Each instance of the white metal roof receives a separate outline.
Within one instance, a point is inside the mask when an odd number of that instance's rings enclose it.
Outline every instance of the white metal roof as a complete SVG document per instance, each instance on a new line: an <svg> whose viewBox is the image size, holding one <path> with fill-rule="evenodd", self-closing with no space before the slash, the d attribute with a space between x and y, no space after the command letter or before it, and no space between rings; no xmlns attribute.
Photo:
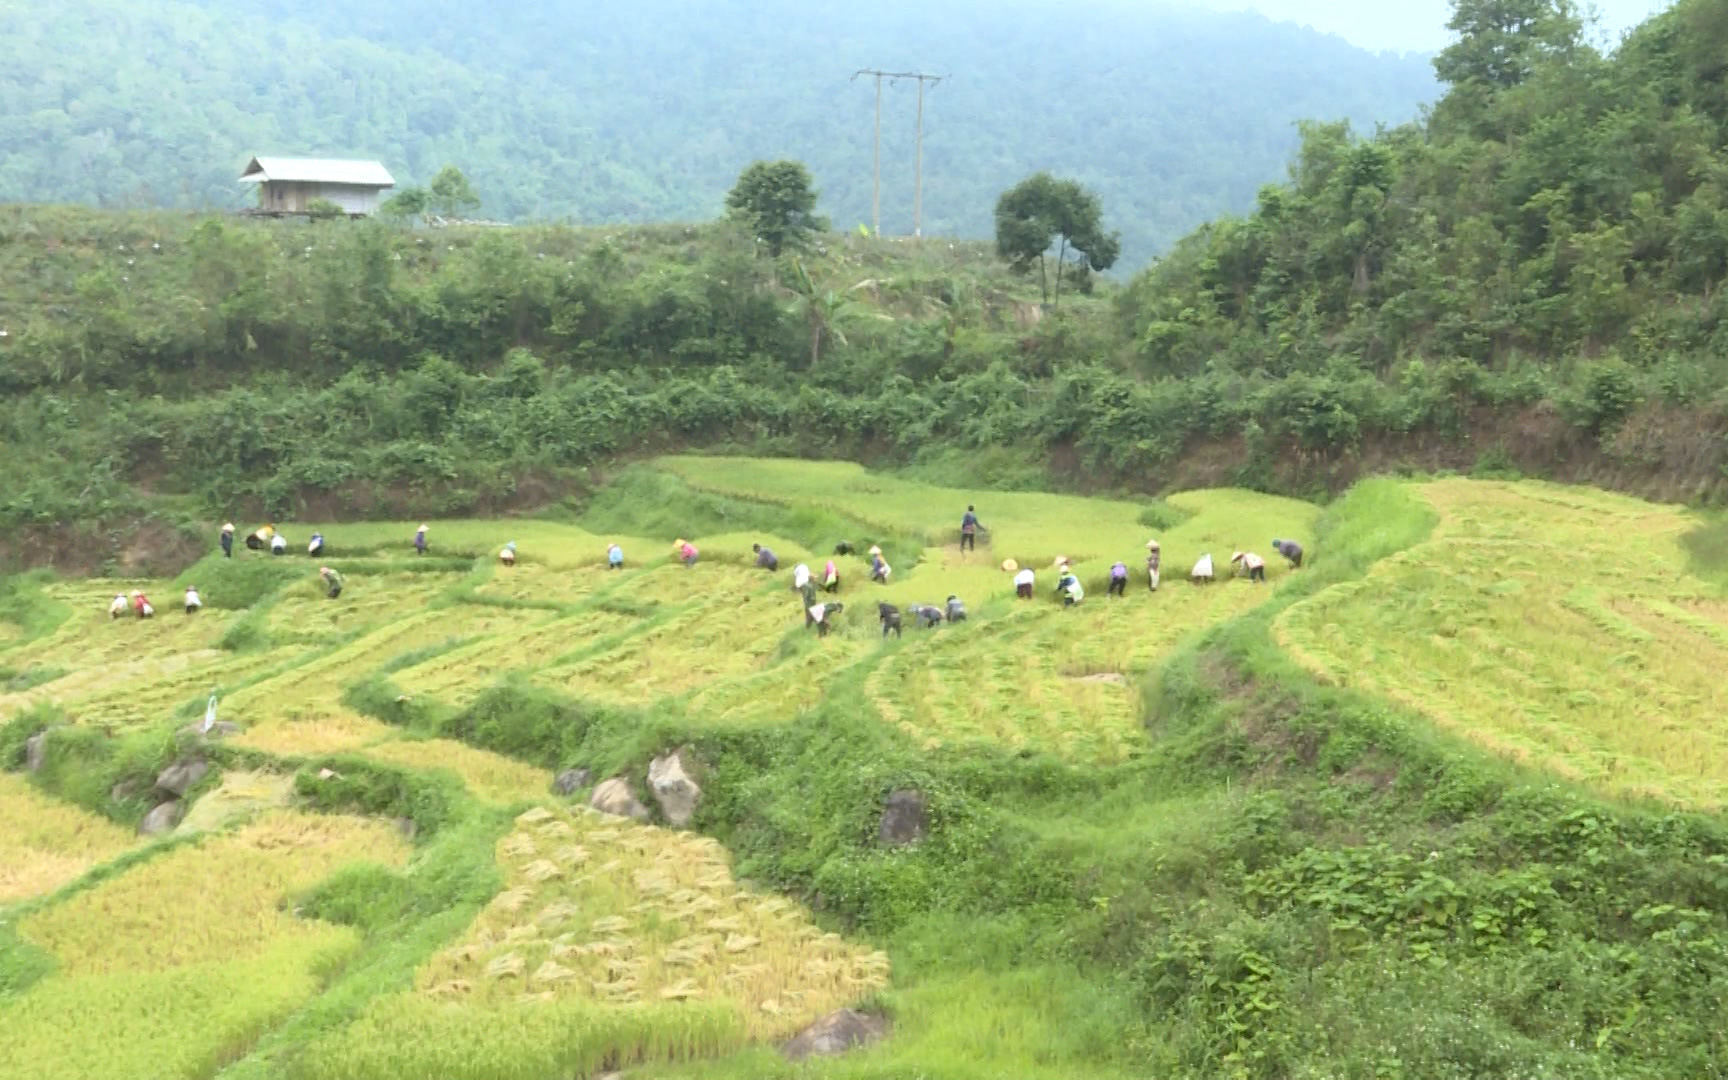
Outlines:
<svg viewBox="0 0 1728 1080"><path fill-rule="evenodd" d="M240 178L241 183L258 183L276 181L345 184L361 186L394 187L394 180L381 162L373 161L257 157L252 159Z"/></svg>

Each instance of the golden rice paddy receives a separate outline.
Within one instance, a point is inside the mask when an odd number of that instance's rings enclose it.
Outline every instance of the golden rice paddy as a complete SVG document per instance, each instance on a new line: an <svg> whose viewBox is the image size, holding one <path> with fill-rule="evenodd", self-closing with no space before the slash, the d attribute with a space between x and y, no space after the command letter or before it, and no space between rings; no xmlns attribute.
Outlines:
<svg viewBox="0 0 1728 1080"><path fill-rule="evenodd" d="M418 992L484 1009L568 997L619 1007L686 1002L723 1003L740 1010L747 1030L763 1038L784 1035L887 984L888 958L818 930L803 910L788 900L742 890L734 880L723 848L706 838L624 823L584 809L568 812L537 808L518 816L515 829L498 843L497 858L506 873L506 886L464 937L417 976Z"/></svg>
<svg viewBox="0 0 1728 1080"><path fill-rule="evenodd" d="M0 906L51 892L82 875L86 871L131 849L138 843L132 833L105 819L37 792L22 776L0 773Z"/></svg>
<svg viewBox="0 0 1728 1080"><path fill-rule="evenodd" d="M1442 725L1514 759L1549 768L1615 794L1654 797L1690 806L1715 807L1728 798L1728 696L1718 675L1728 661L1728 605L1714 588L1688 574L1679 538L1698 524L1690 513L1601 492L1534 483L1492 483L1448 479L1418 488L1441 516L1430 540L1377 566L1365 579L1327 590L1287 611L1278 622L1279 641L1308 667L1334 682L1388 695L1432 717Z"/></svg>

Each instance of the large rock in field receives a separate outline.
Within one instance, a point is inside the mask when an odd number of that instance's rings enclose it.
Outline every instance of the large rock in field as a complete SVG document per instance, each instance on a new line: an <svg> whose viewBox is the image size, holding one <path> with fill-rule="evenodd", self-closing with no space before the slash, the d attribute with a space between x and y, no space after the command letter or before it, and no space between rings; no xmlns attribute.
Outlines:
<svg viewBox="0 0 1728 1080"><path fill-rule="evenodd" d="M26 740L25 746L26 758L26 766L29 772L34 773L40 771L44 764L46 751L47 730L44 730Z"/></svg>
<svg viewBox="0 0 1728 1080"><path fill-rule="evenodd" d="M928 830L928 812L926 799L922 792L910 789L893 791L889 796L880 821L879 838L884 845L895 847L915 844L925 836Z"/></svg>
<svg viewBox="0 0 1728 1080"><path fill-rule="evenodd" d="M828 1056L837 1055L857 1047L869 1045L882 1039L888 1033L888 1023L885 1018L874 1016L848 1008L843 1008L813 1024L781 1047L782 1055L795 1062L815 1055Z"/></svg>
<svg viewBox="0 0 1728 1080"><path fill-rule="evenodd" d="M695 813L702 793L692 774L694 770L689 748L683 748L669 755L652 759L649 768L648 777L651 790L670 824L680 828L687 826Z"/></svg>
<svg viewBox="0 0 1728 1080"><path fill-rule="evenodd" d="M592 771L586 768L570 768L558 773L553 782L552 789L553 793L562 797L569 797L592 782Z"/></svg>
<svg viewBox="0 0 1728 1080"><path fill-rule="evenodd" d="M627 780L623 778L611 778L597 786L590 799L589 804L591 808L611 815L631 818L638 821L647 821L650 815L648 808L637 799Z"/></svg>
<svg viewBox="0 0 1728 1080"><path fill-rule="evenodd" d="M147 814L141 823L138 830L141 835L158 835L171 831L180 821L184 812L183 804L177 799L172 799L158 805Z"/></svg>
<svg viewBox="0 0 1728 1080"><path fill-rule="evenodd" d="M190 758L176 762L165 769L157 776L156 785L158 789L178 797L184 797L186 793L210 772L208 763L198 758Z"/></svg>

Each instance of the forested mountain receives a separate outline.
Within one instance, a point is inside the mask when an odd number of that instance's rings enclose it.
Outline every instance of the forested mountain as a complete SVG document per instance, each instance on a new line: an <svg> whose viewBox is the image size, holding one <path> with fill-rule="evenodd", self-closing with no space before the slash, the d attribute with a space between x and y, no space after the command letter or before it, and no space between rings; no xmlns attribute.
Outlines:
<svg viewBox="0 0 1728 1080"><path fill-rule="evenodd" d="M1248 207L1258 186L1281 175L1301 119L1351 119L1360 130L1409 118L1435 91L1427 59L1369 54L1334 38L1253 16L1112 3L1044 4L893 0L877 5L806 5L785 0L604 4L586 0L499 0L483 12L454 0L346 3L324 0L178 0L139 6L118 0L0 1L0 199L126 205L231 206L248 196L233 180L249 153L378 155L406 182L422 182L448 161L473 175L491 216L600 222L708 219L742 166L759 157L791 156L809 162L834 224L847 229L870 219L872 86L848 79L857 68L919 69L951 77L927 96L925 232L987 236L995 196L1040 167L1080 178L1102 194L1131 266L1217 212ZM903 235L912 229L914 87L887 90L884 127L883 229Z"/></svg>

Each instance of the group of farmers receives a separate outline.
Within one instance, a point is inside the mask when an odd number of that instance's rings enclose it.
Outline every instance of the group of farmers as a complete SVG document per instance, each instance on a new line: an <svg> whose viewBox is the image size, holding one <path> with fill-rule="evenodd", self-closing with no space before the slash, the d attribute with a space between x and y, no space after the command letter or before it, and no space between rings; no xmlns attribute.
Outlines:
<svg viewBox="0 0 1728 1080"><path fill-rule="evenodd" d="M817 600L817 588L830 597L839 592L840 576L835 560L828 559L819 582L807 564L800 563L792 570L792 588L801 597L807 628L814 627L825 638L844 604L830 599ZM966 620L966 607L958 596L950 595L944 605L917 603L904 610L885 602L877 604L882 636L900 636L907 615L922 629ZM1068 559L1058 556L1053 567L1057 575L1056 594L1067 608L1084 600L1084 588ZM110 617L153 618L155 609L141 590L116 595L109 608ZM245 537L246 547L280 556L287 552L287 539L271 524L266 524ZM1231 556L1231 573L1257 583L1265 581L1265 560L1254 552L1238 551ZM1033 599L1035 592L1036 572L1008 558L1001 568L1012 575L1017 599ZM974 506L968 505L960 523L960 552L976 551L978 535L982 528ZM1144 564L1148 591L1156 592L1160 585L1161 545L1156 539L1147 541ZM867 549L870 581L887 585L893 571L879 545ZM1194 565L1188 578L1196 585L1210 584L1217 578L1212 555L1205 552ZM1129 579L1128 565L1120 560L1111 566L1107 595L1125 597ZM1305 551L1296 541L1274 538L1271 546L1295 568L1301 568ZM318 569L328 599L339 599L343 586L342 574L327 565ZM758 543L752 545L755 568L776 573L780 562L772 550ZM687 569L696 565L700 554L693 542L680 538L674 542L674 554ZM622 570L625 554L617 541L607 544L607 570ZM188 586L183 600L186 615L194 615L204 606L196 586ZM233 556L235 528L230 522L221 529L220 544L225 559ZM413 535L413 547L419 556L427 553L429 527L422 523ZM517 545L512 539L498 553L499 562L506 567L515 566ZM308 557L317 557L324 552L324 537L315 531L307 546ZM835 556L851 555L855 549L844 541L835 547Z"/></svg>

